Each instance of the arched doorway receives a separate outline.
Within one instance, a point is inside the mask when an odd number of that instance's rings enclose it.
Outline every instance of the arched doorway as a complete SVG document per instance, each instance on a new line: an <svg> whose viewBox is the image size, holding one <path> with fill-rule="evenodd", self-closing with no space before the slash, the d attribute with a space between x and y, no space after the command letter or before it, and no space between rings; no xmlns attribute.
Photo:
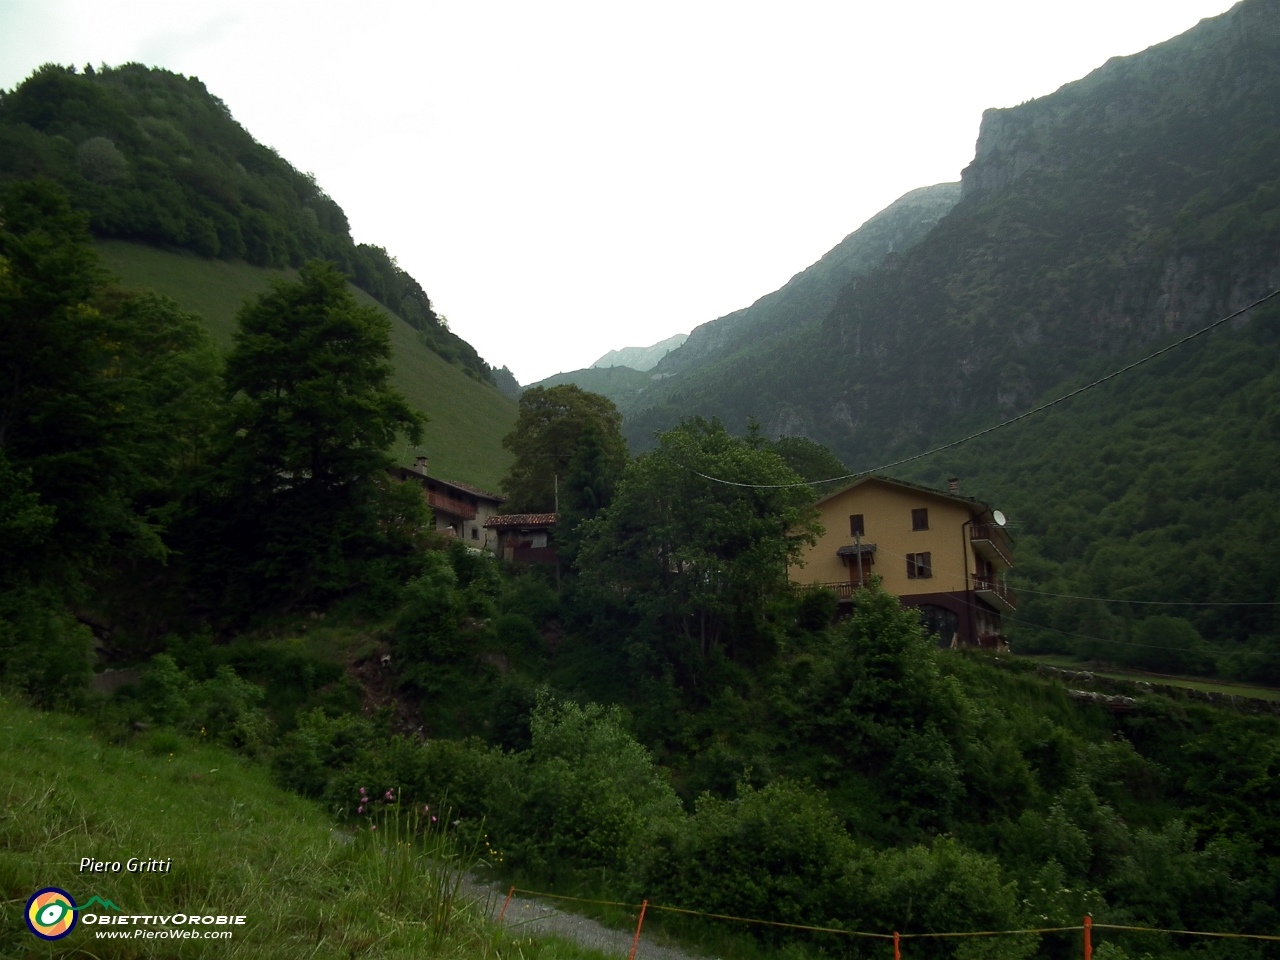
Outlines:
<svg viewBox="0 0 1280 960"><path fill-rule="evenodd" d="M939 648L951 648L959 646L958 636L960 627L958 614L950 610L935 604L921 604L917 607L922 627L930 634L936 636Z"/></svg>

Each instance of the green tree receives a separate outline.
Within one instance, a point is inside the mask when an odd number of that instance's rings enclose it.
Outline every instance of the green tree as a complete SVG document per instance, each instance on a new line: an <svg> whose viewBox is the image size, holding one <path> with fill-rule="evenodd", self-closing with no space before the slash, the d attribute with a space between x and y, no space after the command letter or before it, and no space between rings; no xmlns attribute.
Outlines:
<svg viewBox="0 0 1280 960"><path fill-rule="evenodd" d="M39 555L26 555L24 564L56 560L67 574L106 552L132 546L155 552L159 544L126 504L137 483L138 462L131 451L134 412L127 400L130 384L121 374L119 355L125 330L91 303L106 279L91 245L85 218L71 209L64 191L50 182L12 183L0 197L0 438L0 448L14 468L28 474L42 505L52 510L54 524Z"/></svg>
<svg viewBox="0 0 1280 960"><path fill-rule="evenodd" d="M622 417L610 399L584 390L570 383L557 386L532 388L521 395L517 423L502 444L517 457L502 485L509 499L507 509L512 512L551 512L555 507L556 476L562 485L561 504L579 510L594 511L619 477L627 457L626 444L621 434ZM575 462L580 447L589 436L582 458ZM566 484L571 472L575 478L576 487Z"/></svg>
<svg viewBox="0 0 1280 960"><path fill-rule="evenodd" d="M401 527L413 505L404 498L380 498L378 489L387 485L388 451L400 431L418 443L425 418L390 387L390 321L378 310L357 305L342 274L331 264L315 261L304 266L296 282L278 280L271 291L243 307L225 378L231 409L222 431L217 465L205 485L199 528L209 541L199 574L215 577L232 603L253 606L267 594L294 603L313 593L345 589L352 582L356 563L383 539L384 520ZM393 518L381 516L380 503L398 514Z"/></svg>
<svg viewBox="0 0 1280 960"><path fill-rule="evenodd" d="M776 454L728 434L722 424L696 418L661 436L656 451L632 462L621 479L611 506L587 525L578 568L604 586L622 593L694 644L704 659L732 632L733 624L759 620L769 599L788 589L788 566L798 562L802 545L814 542L818 529L809 488L768 485L796 483L799 478Z"/></svg>

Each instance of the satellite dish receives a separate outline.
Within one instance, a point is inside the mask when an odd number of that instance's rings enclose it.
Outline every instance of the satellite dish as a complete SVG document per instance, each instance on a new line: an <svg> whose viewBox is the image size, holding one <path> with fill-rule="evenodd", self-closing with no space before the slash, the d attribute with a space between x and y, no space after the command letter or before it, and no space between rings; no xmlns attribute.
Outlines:
<svg viewBox="0 0 1280 960"><path fill-rule="evenodd" d="M1007 519L1001 510L995 510L992 515L996 524L1003 527L1007 524Z"/></svg>

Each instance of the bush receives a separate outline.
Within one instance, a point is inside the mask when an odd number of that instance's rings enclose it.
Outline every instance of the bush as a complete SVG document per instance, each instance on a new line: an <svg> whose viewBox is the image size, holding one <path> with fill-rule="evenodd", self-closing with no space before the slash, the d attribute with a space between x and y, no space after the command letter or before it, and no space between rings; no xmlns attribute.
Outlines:
<svg viewBox="0 0 1280 960"><path fill-rule="evenodd" d="M138 700L152 722L169 726L186 735L210 738L253 754L263 748L272 737L273 727L265 712L259 706L265 695L261 688L240 678L230 666L221 665L210 680L194 682L167 653L154 657L140 684Z"/></svg>
<svg viewBox="0 0 1280 960"><path fill-rule="evenodd" d="M657 825L642 855L638 872L643 892L657 900L707 912L814 925L838 925L849 919L844 904L853 892L854 871L861 855L825 799L806 785L780 778L759 791L740 782L737 799L725 801L706 794L699 798L694 816Z"/></svg>
<svg viewBox="0 0 1280 960"><path fill-rule="evenodd" d="M680 802L663 772L655 766L649 753L625 730L620 710L592 704L583 707L542 694L533 712L531 724L532 747L528 752L507 757L490 807L490 824L512 865L545 876L565 867L571 873L586 870L609 872L621 868L634 854L646 826L681 817Z"/></svg>
<svg viewBox="0 0 1280 960"><path fill-rule="evenodd" d="M17 589L0 593L0 675L5 685L18 690L42 704L47 705L81 695L92 675L93 637L89 630L60 609L53 599L36 590Z"/></svg>

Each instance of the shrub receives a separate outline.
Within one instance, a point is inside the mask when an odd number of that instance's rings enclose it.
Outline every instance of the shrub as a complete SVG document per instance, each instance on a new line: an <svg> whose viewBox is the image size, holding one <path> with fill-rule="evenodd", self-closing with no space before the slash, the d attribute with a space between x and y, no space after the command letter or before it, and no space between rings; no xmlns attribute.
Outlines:
<svg viewBox="0 0 1280 960"><path fill-rule="evenodd" d="M509 756L501 769L490 811L490 823L511 864L544 876L562 867L571 872L585 870L614 871L632 856L647 825L681 817L680 802L662 771L655 766L649 752L626 731L620 710L592 704L584 707L542 694L533 712L531 723L532 748L526 753Z"/></svg>
<svg viewBox="0 0 1280 960"><path fill-rule="evenodd" d="M709 912L803 924L830 925L851 919L843 906L853 891L854 870L859 858L857 848L824 798L807 786L780 778L759 791L740 782L737 799L725 801L706 794L699 798L694 816L656 825L638 866L643 892L657 900Z"/></svg>

